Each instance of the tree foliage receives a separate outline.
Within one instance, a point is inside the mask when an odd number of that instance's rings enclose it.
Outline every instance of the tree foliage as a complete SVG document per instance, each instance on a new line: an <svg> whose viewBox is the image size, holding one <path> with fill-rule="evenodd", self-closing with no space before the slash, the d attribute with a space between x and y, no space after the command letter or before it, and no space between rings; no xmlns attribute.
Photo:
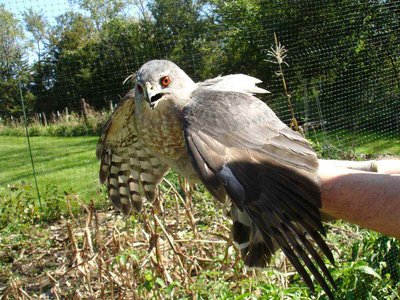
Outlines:
<svg viewBox="0 0 400 300"><path fill-rule="evenodd" d="M275 100L265 99L285 119L288 114L286 98L290 96L300 122L304 123L317 117L334 129L338 126L352 128L380 128L391 131L399 130L400 100L400 72L399 1L362 1L344 0L332 2L309 1L233 0L229 1L211 0L154 0L116 1L94 0L69 0L81 8L79 12L68 12L58 17L55 24L50 25L40 13L30 10L24 14L25 28L32 34L39 57L31 66L22 68L24 62L21 40L23 36L22 25L8 12L1 8L1 25L8 30L1 31L4 36L1 52L2 84L12 84L18 74L28 80L26 90L31 93L35 111L51 112L65 108L78 109L81 97L97 108L107 107L110 100L116 102L131 87L122 85L123 80L147 60L157 58L167 58L176 62L196 80L202 80L208 77L238 72L250 74L263 80L272 92ZM283 90L281 77L276 64L272 64L268 53L275 47L274 34L288 52L283 69L288 91ZM15 101L15 94L2 87L0 98L10 103ZM3 108L1 116L8 116Z"/></svg>
<svg viewBox="0 0 400 300"><path fill-rule="evenodd" d="M25 44L23 40L24 36L23 30L21 25L13 14L5 9L3 5L0 5L0 117L9 117L13 116L18 117L21 111L19 89L18 90L19 82L23 85L27 83L30 76L27 64L23 57ZM30 108L34 99L34 95L30 93L25 93Z"/></svg>

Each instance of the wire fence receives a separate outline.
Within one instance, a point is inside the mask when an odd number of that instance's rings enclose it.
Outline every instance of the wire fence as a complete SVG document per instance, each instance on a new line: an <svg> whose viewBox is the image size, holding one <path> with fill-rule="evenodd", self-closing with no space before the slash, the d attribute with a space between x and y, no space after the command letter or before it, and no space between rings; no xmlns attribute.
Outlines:
<svg viewBox="0 0 400 300"><path fill-rule="evenodd" d="M202 80L222 74L243 73L263 79L262 86L273 93L263 98L285 123L300 131L313 142L316 150L323 157L351 159L399 154L398 144L400 128L400 84L399 1L372 1L368 3L342 0L339 6L333 2L305 1L289 2L261 1L256 3L243 1L224 3L170 1L165 7L159 2L109 2L97 7L90 1L55 1L49 6L43 2L22 1L12 2L4 1L1 7L2 15L3 40L2 57L3 88L0 102L1 132L3 136L17 134L9 128L23 124L22 105L18 90L18 79L21 83L25 99L30 134L62 136L97 135L108 113L131 87L122 85L123 80L148 60L155 58L172 59L196 80ZM86 103L99 113L87 117ZM3 185L12 183L3 172ZM14 25L15 30L9 31L10 25Z"/></svg>
<svg viewBox="0 0 400 300"><path fill-rule="evenodd" d="M3 191L29 184L33 185L37 176L37 195L45 195L55 186L63 192L77 194L85 200L105 200L105 195L97 183L98 164L95 159L95 145L102 126L112 110L132 86L122 84L125 79L149 59L164 58L174 61L197 81L221 75L243 73L262 79L260 86L272 92L262 98L284 122L310 139L319 155L326 158L361 159L373 157L400 156L400 1L314 1L126 1L58 1L26 0L16 1L0 0L0 7L0 61L1 74L0 91L0 187Z"/></svg>

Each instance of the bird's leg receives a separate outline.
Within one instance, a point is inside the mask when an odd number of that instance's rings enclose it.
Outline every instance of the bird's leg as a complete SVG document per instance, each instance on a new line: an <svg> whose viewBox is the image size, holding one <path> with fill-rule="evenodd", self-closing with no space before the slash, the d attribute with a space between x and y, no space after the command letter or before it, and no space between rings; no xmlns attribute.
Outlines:
<svg viewBox="0 0 400 300"><path fill-rule="evenodd" d="M196 223L195 219L192 212L192 196L190 192L190 188L186 179L179 176L178 177L180 186L185 196L184 206L185 208L186 213L195 238L197 237L197 232L195 223Z"/></svg>

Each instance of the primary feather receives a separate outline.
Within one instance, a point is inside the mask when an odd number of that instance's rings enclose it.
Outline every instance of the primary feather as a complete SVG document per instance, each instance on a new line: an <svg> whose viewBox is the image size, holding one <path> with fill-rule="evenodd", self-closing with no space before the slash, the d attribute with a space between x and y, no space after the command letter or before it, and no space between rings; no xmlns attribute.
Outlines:
<svg viewBox="0 0 400 300"><path fill-rule="evenodd" d="M242 74L223 76L195 84L180 68L171 62L163 60L154 60L143 65L137 73L135 88L112 116L105 128L99 142L97 153L101 160L100 180L108 183L110 199L125 212L140 205L135 204L143 193L152 200L156 188L169 166L190 180L200 180L217 200L231 202L232 232L234 243L240 250L245 264L251 267L265 267L277 249L281 248L308 286L313 290L312 275L329 297L334 298L329 286L334 286L334 282L323 260L323 255L333 263L333 256L323 238L325 231L321 221L320 183L317 175L318 161L315 152L303 137L286 126L266 104L252 95L268 92L256 86L258 79ZM160 84L165 76L170 78L167 85Z"/></svg>
<svg viewBox="0 0 400 300"><path fill-rule="evenodd" d="M184 109L184 130L197 172L204 183L211 191L224 188L235 206L233 233L247 265L253 267L262 267L266 265L277 248L280 247L311 289L313 285L307 270L312 274L329 296L333 297L325 278L333 285L333 281L319 253L313 248L312 243L316 244L333 264L333 257L321 236L325 235L319 210L321 206L320 195L320 186L317 174L318 161L308 142L281 122L267 106L255 97L235 92L225 92L208 89L198 89ZM213 113L201 118L197 116L204 116L212 106ZM307 236L311 237L313 241L309 241Z"/></svg>

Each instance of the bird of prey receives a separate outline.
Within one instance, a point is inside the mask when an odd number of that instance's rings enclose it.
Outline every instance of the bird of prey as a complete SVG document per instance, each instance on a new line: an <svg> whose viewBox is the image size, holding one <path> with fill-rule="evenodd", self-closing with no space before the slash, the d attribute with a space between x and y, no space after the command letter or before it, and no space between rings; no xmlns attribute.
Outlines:
<svg viewBox="0 0 400 300"><path fill-rule="evenodd" d="M317 175L318 163L317 157L310 145L301 135L287 127L266 104L253 95L268 92L256 86L261 80L242 74L223 76L196 83L174 63L166 60L153 60L144 64L135 74L135 85L112 115L104 128L96 150L97 157L101 160L100 181L107 184L109 197L115 206L125 214L142 209L143 199L154 200L157 186L170 168L193 182L201 181L217 200L231 203L232 235L235 245L240 249L245 265L252 267L264 267L278 248L282 250L310 288L315 290L310 273L332 299L331 287L334 282L323 260L324 255L333 264L333 256L323 238L325 231L321 221L320 183Z"/></svg>

